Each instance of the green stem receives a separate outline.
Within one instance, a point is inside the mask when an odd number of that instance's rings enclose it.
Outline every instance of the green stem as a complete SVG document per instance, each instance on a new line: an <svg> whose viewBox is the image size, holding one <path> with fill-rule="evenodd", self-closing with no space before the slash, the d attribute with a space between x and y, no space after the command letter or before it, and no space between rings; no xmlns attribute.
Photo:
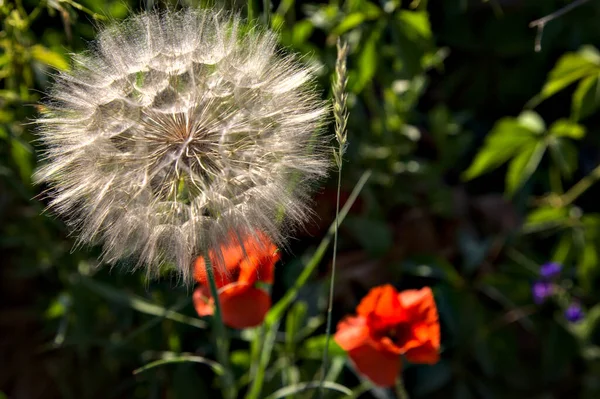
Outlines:
<svg viewBox="0 0 600 399"><path fill-rule="evenodd" d="M584 177L567 191L565 194L560 197L560 206L565 206L569 205L594 184L598 180L600 179L600 165L598 165L590 174Z"/></svg>
<svg viewBox="0 0 600 399"><path fill-rule="evenodd" d="M308 280L322 259L331 241L335 231L335 227L343 221L357 198L362 189L372 174L372 170L366 170L357 183L349 197L309 262L306 265L294 284L269 312L266 317L263 328L265 335L263 341L265 344L260 352L260 356L252 384L245 399L260 399L262 387L264 380L266 367L268 366L277 330L278 323L287 309L296 298L300 290Z"/></svg>
<svg viewBox="0 0 600 399"><path fill-rule="evenodd" d="M209 288L214 301L215 310L213 319L215 328L216 335L217 359L223 368L222 383L222 390L225 399L235 399L237 396L235 382L229 366L229 341L226 328L223 322L221 307L212 263L206 251L205 252L204 258Z"/></svg>
<svg viewBox="0 0 600 399"><path fill-rule="evenodd" d="M257 0L247 0L247 17L249 21L252 21L256 19L258 13L257 12Z"/></svg>
<svg viewBox="0 0 600 399"><path fill-rule="evenodd" d="M403 380L402 375L399 375L396 379L395 389L397 398L400 399L409 399L409 396L405 388Z"/></svg>
<svg viewBox="0 0 600 399"><path fill-rule="evenodd" d="M322 362L322 373L319 388L319 397L323 398L327 367L329 348L329 344L331 332L333 301L336 265L339 222L338 217L340 205L341 178L342 174L342 155L340 150L339 158L340 160L338 170L337 197L336 198L336 217L334 223L335 227L334 234L331 277L330 281L327 313L326 332L325 347Z"/></svg>
<svg viewBox="0 0 600 399"><path fill-rule="evenodd" d="M263 11L264 23L266 27L270 27L271 15L271 1L269 0L263 0Z"/></svg>

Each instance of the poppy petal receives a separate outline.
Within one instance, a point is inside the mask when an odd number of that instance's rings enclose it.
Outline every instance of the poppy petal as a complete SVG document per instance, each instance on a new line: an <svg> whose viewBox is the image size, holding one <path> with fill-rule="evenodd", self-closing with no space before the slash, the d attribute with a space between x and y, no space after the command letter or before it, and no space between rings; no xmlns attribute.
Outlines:
<svg viewBox="0 0 600 399"><path fill-rule="evenodd" d="M392 352L378 350L378 347L369 344L356 347L347 353L355 365L359 372L365 376L375 384L382 387L388 387L393 386L401 368L401 360L400 356Z"/></svg>
<svg viewBox="0 0 600 399"><path fill-rule="evenodd" d="M200 317L213 315L214 311L214 302L210 294L208 287L204 286L199 286L194 290L193 297L193 303L196 311Z"/></svg>
<svg viewBox="0 0 600 399"><path fill-rule="evenodd" d="M334 336L334 340L340 347L346 351L349 351L365 344L366 341L370 339L370 335L368 326L364 317L347 317L338 323L337 330Z"/></svg>
<svg viewBox="0 0 600 399"><path fill-rule="evenodd" d="M439 347L436 348L432 343L427 343L421 345L418 347L408 350L405 354L406 359L411 363L420 364L434 364L438 362L440 358L439 351Z"/></svg>
<svg viewBox="0 0 600 399"><path fill-rule="evenodd" d="M226 268L217 267L217 262L212 255L210 256L213 267L213 271L217 287L220 288L232 282L235 276L235 270L238 264L228 263L226 264ZM194 278L200 285L208 285L208 275L206 271L206 267L204 257L201 256L196 258L194 265ZM235 256L227 258L230 254L224 252L223 256L231 262L236 258Z"/></svg>
<svg viewBox="0 0 600 399"><path fill-rule="evenodd" d="M399 299L405 309L406 308L411 318L424 322L432 324L437 324L439 319L434 297L430 287L425 287L419 290L408 290L404 291L399 294Z"/></svg>
<svg viewBox="0 0 600 399"><path fill-rule="evenodd" d="M220 292L219 296L223 319L223 322L230 327L240 329L254 327L262 323L266 314L271 306L271 300L269 294L263 290L244 284L232 284L227 286Z"/></svg>
<svg viewBox="0 0 600 399"><path fill-rule="evenodd" d="M371 328L376 331L385 330L400 323L405 322L408 317L399 299L398 293L393 286L388 284L373 288L360 303L357 308L357 314L363 316L367 317Z"/></svg>

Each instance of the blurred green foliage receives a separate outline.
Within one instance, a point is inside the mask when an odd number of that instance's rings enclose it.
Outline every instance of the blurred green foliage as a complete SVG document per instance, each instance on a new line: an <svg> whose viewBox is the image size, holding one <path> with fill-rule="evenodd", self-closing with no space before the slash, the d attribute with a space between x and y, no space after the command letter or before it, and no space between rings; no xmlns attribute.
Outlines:
<svg viewBox="0 0 600 399"><path fill-rule="evenodd" d="M590 1L545 25L540 53L533 51L536 31L527 24L570 3L565 0L412 0L355 0L323 2L274 1L269 24L280 33L281 44L322 66L320 80L327 97L335 62L335 43L341 35L349 44L349 146L344 167L344 188L348 193L366 168L374 175L342 226L335 303L336 320L350 312L371 286L390 282L403 289L432 285L441 314L443 345L442 361L434 366L406 366L404 380L414 398L600 398L600 208L596 183L600 176L600 56L599 3ZM0 397L19 398L219 398L214 352L207 321L197 318L191 305L191 291L171 280L146 282L144 274L97 267L98 249L73 248L73 239L59 220L42 213L45 205L44 187L32 187L31 176L44 151L35 140L37 105L56 71L69 68L68 53L81 51L105 19L120 19L141 8L139 0L0 0L0 300L0 360ZM323 260L319 274L303 287L288 312L265 327L234 333L231 360L243 394L256 378L256 359L269 352L261 397L309 397L302 383L315 380L324 348L324 310L328 265ZM331 183L316 196L317 220L280 263L272 295L279 300L298 277L335 215ZM344 397L348 386L356 397L392 398L392 393L371 387L351 371L341 350L332 343L328 397ZM540 264L552 259L564 265L557 296L535 306L530 290ZM585 309L584 321L568 324L562 312L575 298ZM261 2L253 2L253 15L262 15ZM233 5L246 14L245 1ZM165 6L164 2L146 1L146 5Z"/></svg>

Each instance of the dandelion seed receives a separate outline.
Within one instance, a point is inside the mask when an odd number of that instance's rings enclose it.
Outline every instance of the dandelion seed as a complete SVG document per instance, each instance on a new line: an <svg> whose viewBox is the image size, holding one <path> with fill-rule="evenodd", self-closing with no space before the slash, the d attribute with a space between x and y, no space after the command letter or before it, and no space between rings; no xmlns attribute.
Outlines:
<svg viewBox="0 0 600 399"><path fill-rule="evenodd" d="M328 109L313 87L314 69L300 63L296 57L278 51L274 34L249 25L238 17L221 11L186 9L181 11L147 12L103 29L89 52L75 57L72 71L59 74L46 102L46 111L39 120L41 141L46 146L45 165L36 172L36 181L50 185L50 207L63 216L78 235L78 243L103 243L103 259L111 264L125 258L137 259L136 268L146 264L148 274L156 274L164 262L175 264L186 281L191 279L193 260L211 248L216 248L234 232L241 238L262 230L275 244L282 244L290 230L306 221L309 215L309 190L319 178L324 177L329 166L329 151L320 132Z"/></svg>

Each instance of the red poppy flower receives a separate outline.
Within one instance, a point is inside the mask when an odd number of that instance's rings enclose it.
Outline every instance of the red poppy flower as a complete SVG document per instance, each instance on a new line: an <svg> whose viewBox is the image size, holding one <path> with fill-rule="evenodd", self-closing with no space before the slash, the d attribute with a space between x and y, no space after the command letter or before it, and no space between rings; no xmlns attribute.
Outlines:
<svg viewBox="0 0 600 399"><path fill-rule="evenodd" d="M349 355L359 371L376 384L385 387L392 386L401 368L401 354L410 362L433 364L439 360L440 332L437 309L431 289L427 287L420 290L409 290L399 293L390 285L383 285L372 289L356 308L357 316L347 317L338 324L335 340Z"/></svg>
<svg viewBox="0 0 600 399"><path fill-rule="evenodd" d="M232 235L230 241L222 246L220 256L213 251L209 251L209 256L214 267L216 285L219 291L219 297L224 325L239 329L257 326L261 324L271 305L270 295L264 290L257 287L257 283L267 283L272 284L274 277L274 266L280 257L276 247L264 233L256 233L239 238ZM199 285L193 295L194 306L199 316L206 316L214 314L214 302L209 289L204 258L200 257L195 260L194 276Z"/></svg>

